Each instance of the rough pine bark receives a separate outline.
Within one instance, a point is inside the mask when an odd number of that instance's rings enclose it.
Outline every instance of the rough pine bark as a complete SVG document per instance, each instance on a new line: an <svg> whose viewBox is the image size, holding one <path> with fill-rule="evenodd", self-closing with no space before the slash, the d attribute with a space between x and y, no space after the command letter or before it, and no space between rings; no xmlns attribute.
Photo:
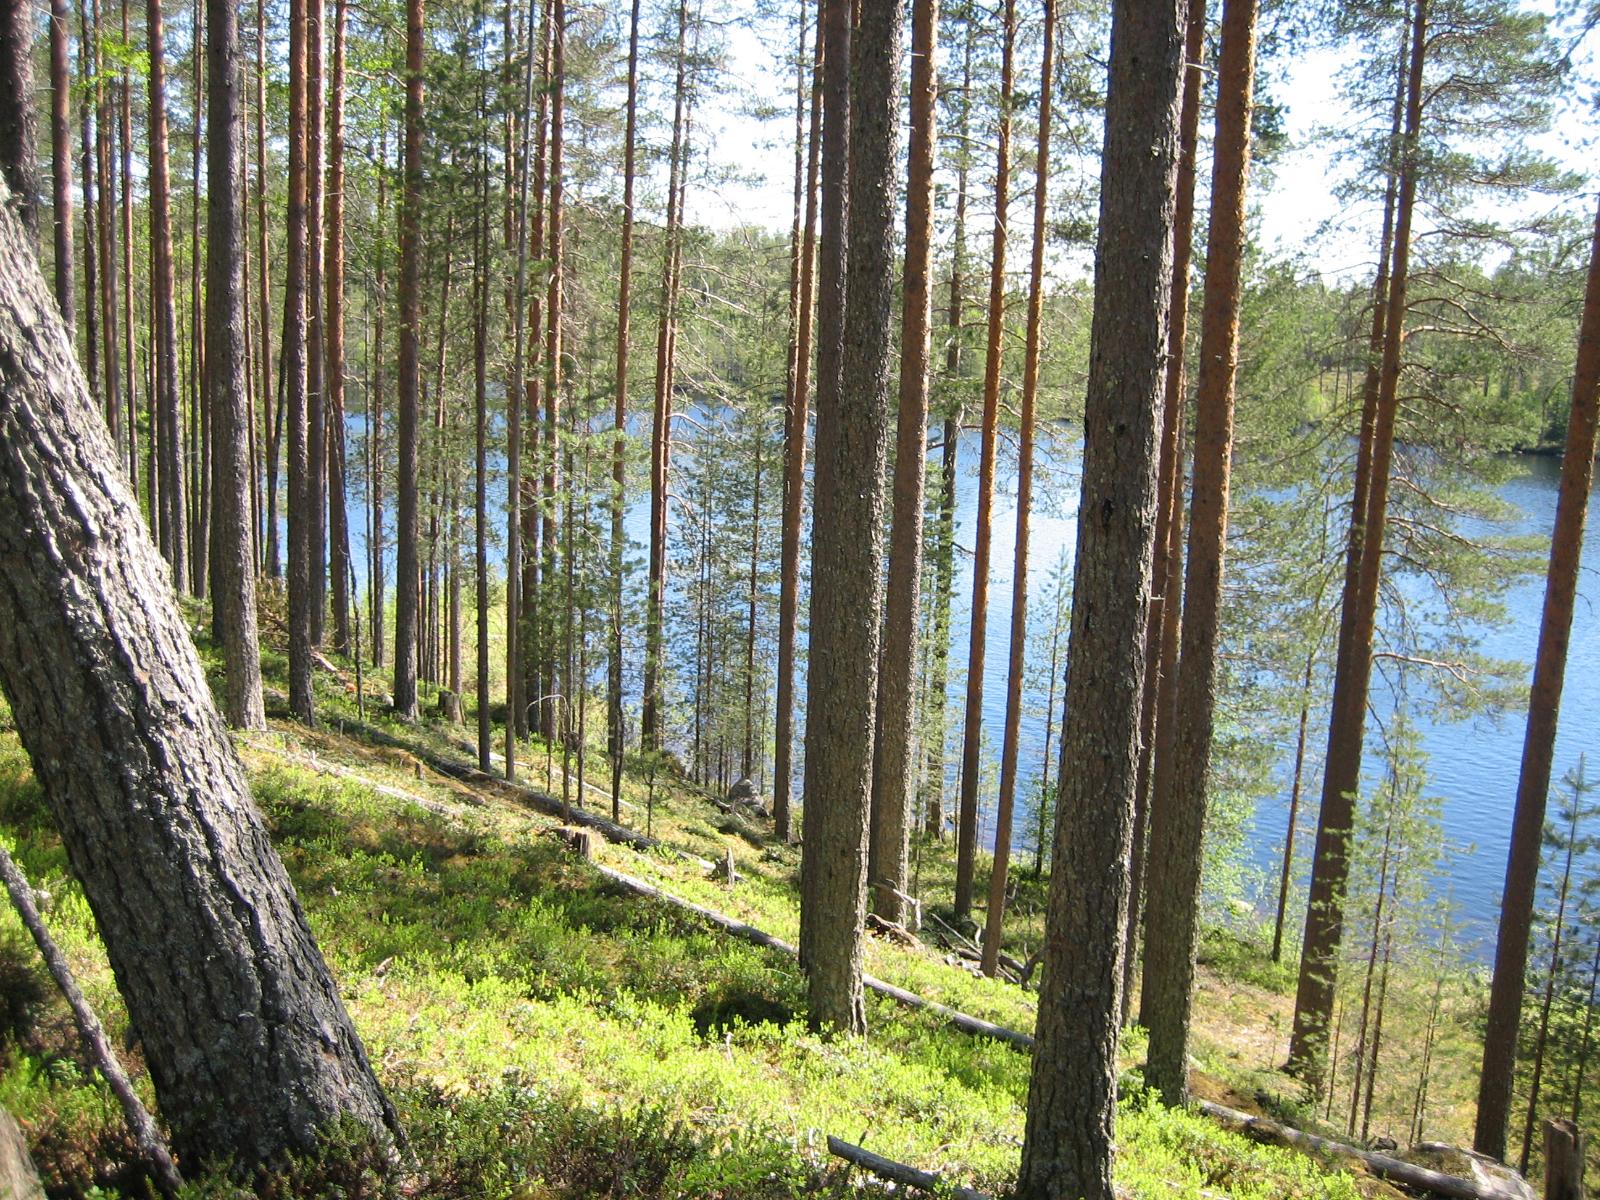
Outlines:
<svg viewBox="0 0 1600 1200"><path fill-rule="evenodd" d="M420 256L420 212L422 181L422 151L424 24L423 0L407 0L407 19L403 178L400 223L400 318L398 404L398 488L396 589L397 611L394 644L394 709L405 720L417 719L417 635L419 611L418 488L419 419Z"/></svg>
<svg viewBox="0 0 1600 1200"><path fill-rule="evenodd" d="M1239 351L1239 316L1251 126L1256 32L1256 0L1226 0L1222 21L1205 292L1196 403L1195 445L1179 667L1175 760L1167 793L1153 796L1149 837L1160 853L1151 856L1141 1014L1150 1035L1146 1080L1173 1106L1187 1101L1188 1052L1203 845L1215 712L1219 632L1231 472L1234 388Z"/></svg>
<svg viewBox="0 0 1600 1200"><path fill-rule="evenodd" d="M248 415L245 297L245 213L243 80L236 0L207 0L206 45L208 103L206 285L206 397L212 416L217 512L213 539L212 598L219 612L226 672L223 710L230 725L253 730L265 727L257 628Z"/></svg>
<svg viewBox="0 0 1600 1200"><path fill-rule="evenodd" d="M1156 495L1157 433L1162 408L1170 298L1185 4L1118 1L1114 6L1103 155L1101 200L1069 661L1071 668L1064 704L1061 782L1035 1048L1017 1196L1022 1200L1067 1196L1111 1200L1117 1065L1128 875Z"/></svg>
<svg viewBox="0 0 1600 1200"><path fill-rule="evenodd" d="M21 224L0 198L0 562L0 681L74 868L94 914L180 1158L194 1163L222 1154L249 1166L315 1147L318 1128L348 1114L386 1141L399 1132L258 813L176 605L170 578L142 522L102 418L95 410Z"/></svg>
<svg viewBox="0 0 1600 1200"><path fill-rule="evenodd" d="M914 671L919 618L932 296L931 253L935 140L937 0L916 0L912 7L911 92L899 395L891 538L874 757L869 878L876 913L893 924L904 922L908 884L908 842L913 794Z"/></svg>
<svg viewBox="0 0 1600 1200"><path fill-rule="evenodd" d="M0 173L11 194L14 211L28 233L30 249L37 251L32 242L37 236L39 182L35 146L35 106L33 94L33 8L31 4L14 2L0 5Z"/></svg>
<svg viewBox="0 0 1600 1200"><path fill-rule="evenodd" d="M817 425L806 741L806 829L803 864L802 935L808 978L808 1018L813 1028L860 1034L866 1031L862 971L868 821L882 593L881 565L893 270L892 258L901 12L898 0L863 0L854 33L848 28L848 0L825 0L826 58L823 195L825 248L819 266L820 299Z"/></svg>
<svg viewBox="0 0 1600 1200"><path fill-rule="evenodd" d="M1171 768L1176 694L1183 538L1182 499L1186 348L1198 135L1205 50L1206 0L1191 0L1186 26L1184 84L1180 128L1177 207L1174 222L1174 260L1168 336L1168 360L1158 474L1159 493L1153 559L1151 604L1147 627L1147 666L1141 712L1141 751L1136 790L1123 987L1123 1020L1128 1022L1143 919L1150 797L1159 773L1163 780Z"/></svg>
<svg viewBox="0 0 1600 1200"><path fill-rule="evenodd" d="M1479 1090L1475 1146L1480 1152L1504 1158L1534 901L1538 878L1546 799L1549 787L1596 447L1597 410L1600 406L1600 215L1597 211L1585 297L1544 601L1507 866Z"/></svg>
<svg viewBox="0 0 1600 1200"><path fill-rule="evenodd" d="M287 510L288 563L287 586L290 709L298 719L310 725L315 719L312 679L310 594L311 516L308 449L306 381L306 222L306 39L305 0L289 0L290 71L286 253L282 381L288 415L287 480Z"/></svg>

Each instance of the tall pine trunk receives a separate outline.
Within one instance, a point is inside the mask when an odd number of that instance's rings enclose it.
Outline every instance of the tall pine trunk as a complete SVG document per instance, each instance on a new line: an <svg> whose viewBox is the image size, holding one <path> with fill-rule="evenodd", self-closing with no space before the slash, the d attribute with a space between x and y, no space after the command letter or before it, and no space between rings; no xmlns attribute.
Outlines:
<svg viewBox="0 0 1600 1200"><path fill-rule="evenodd" d="M997 450L999 405L1003 359L1005 275L1016 17L1014 0L1006 0L1001 32L1002 56L994 193L995 213L992 242L977 511L974 550L957 835L957 854L954 905L957 918L968 918L972 908L978 836L978 790L982 771L981 746L987 640L988 592L992 537L992 512Z"/></svg>
<svg viewBox="0 0 1600 1200"><path fill-rule="evenodd" d="M35 106L33 74L34 9L29 3L10 3L0 7L0 176L9 189L13 211L28 235L30 251L36 252L35 240L38 233L37 197L39 193L35 139Z"/></svg>
<svg viewBox="0 0 1600 1200"><path fill-rule="evenodd" d="M944 416L941 441L940 491L934 530L933 609L930 630L932 646L925 725L924 800L926 832L942 840L944 828L946 714L954 580L956 495L958 456L963 404L958 385L962 367L962 318L964 299L964 269L970 156L968 152L976 21L964 21L965 31L961 84L961 116L955 139L956 191L942 384Z"/></svg>
<svg viewBox="0 0 1600 1200"><path fill-rule="evenodd" d="M541 569L548 585L557 580L557 560L560 555L560 489L563 478L561 455L566 440L561 430L563 310L564 305L563 246L564 137L566 12L565 0L549 0L550 66L546 87L551 101L547 169L547 231L543 259L547 266L544 340L544 474L542 484L545 504L541 526L543 557ZM542 603L540 608L542 643L546 666L542 694L561 697L559 704L544 707L546 740L559 735L565 748L571 715L570 672L563 669L558 678L556 649L558 620L570 643L571 623L570 604ZM569 785L563 774L563 795ZM562 656L563 665L570 659L570 654Z"/></svg>
<svg viewBox="0 0 1600 1200"><path fill-rule="evenodd" d="M852 37L846 0L824 0L827 31L823 174L824 248L820 263L819 356L805 779L807 805L803 860L802 935L808 981L808 1020L813 1029L865 1033L862 971L868 820L882 595L881 564L893 269L891 260L902 12L897 0L863 0Z"/></svg>
<svg viewBox="0 0 1600 1200"><path fill-rule="evenodd" d="M1114 6L1102 169L1102 185L1075 575L1069 678L1064 704L1059 804L1032 1075L1017 1195L1023 1200L1069 1195L1087 1200L1111 1200L1118 1044L1131 834L1156 500L1157 439L1163 398L1171 282L1185 4L1118 1Z"/></svg>
<svg viewBox="0 0 1600 1200"><path fill-rule="evenodd" d="M372 659L375 667L382 667L385 661L386 629L386 527L385 486L387 470L384 407L386 372L385 318L388 307L386 270L387 184L389 173L386 125L380 132L378 161L376 165L377 184L376 223L378 234L375 250L375 287L372 344L377 350L370 358L372 413L367 432L370 446L371 531L370 535L371 569L370 594L372 611L371 626Z"/></svg>
<svg viewBox="0 0 1600 1200"><path fill-rule="evenodd" d="M1600 216L1597 212L1579 341L1540 630L1508 860L1479 1090L1475 1148L1498 1158L1504 1156L1541 841L1566 664L1596 448L1597 411L1600 407Z"/></svg>
<svg viewBox="0 0 1600 1200"><path fill-rule="evenodd" d="M280 579L282 571L278 513L279 458L282 411L281 392L274 390L274 361L270 331L271 300L269 234L267 217L266 78L266 11L268 0L256 0L255 123L255 166L257 265L257 346L264 427L266 490L265 525L265 573L269 579Z"/></svg>
<svg viewBox="0 0 1600 1200"><path fill-rule="evenodd" d="M287 581L290 709L298 719L310 725L315 719L312 683L310 592L310 506L305 355L306 351L306 85L307 25L304 0L290 0L290 62L288 194L282 380L288 417L287 479L288 487L288 574Z"/></svg>
<svg viewBox="0 0 1600 1200"><path fill-rule="evenodd" d="M1020 745L1020 727L1027 630L1029 540L1036 408L1040 363L1049 167L1049 146L1054 57L1055 13L1052 0L1044 0L1044 42L1041 73L1031 261L1021 409L1012 596L1008 653L1008 673L994 851L981 968L990 977L997 975L1004 917Z"/></svg>
<svg viewBox="0 0 1600 1200"><path fill-rule="evenodd" d="M66 0L50 0L49 41L50 56L54 262L54 279L56 300L70 339L75 332L71 142L71 92L69 11Z"/></svg>
<svg viewBox="0 0 1600 1200"><path fill-rule="evenodd" d="M1239 319L1255 59L1256 0L1226 0L1223 10L1200 359L1196 400L1194 471L1186 562L1174 764L1167 792L1153 795L1149 838L1161 851L1150 858L1141 1020L1150 1033L1146 1078L1171 1106L1187 1100L1188 1052L1203 845L1216 703L1219 636L1231 472L1234 388L1239 351Z"/></svg>
<svg viewBox="0 0 1600 1200"><path fill-rule="evenodd" d="M910 136L907 172L906 238L893 511L874 757L869 875L875 912L892 923L904 922L908 884L908 843L913 795L914 671L919 620L932 295L931 266L934 156L935 152L937 0L916 0L913 6Z"/></svg>
<svg viewBox="0 0 1600 1200"><path fill-rule="evenodd" d="M805 216L797 250L799 258L792 377L785 417L785 450L780 541L780 577L777 673L775 687L773 809L775 836L786 843L791 837L794 745L794 693L795 651L799 604L800 538L803 523L806 445L811 386L816 278L819 161L822 120L822 77L826 50L821 25L822 0L818 0L818 17L812 67L805 179Z"/></svg>
<svg viewBox="0 0 1600 1200"><path fill-rule="evenodd" d="M1143 920L1151 792L1170 775L1175 737L1183 535L1184 423L1186 388L1186 354L1198 134L1206 42L1206 1L1191 0L1186 23L1184 88L1181 114L1177 204L1174 221L1174 266L1169 314L1168 357L1158 471L1158 502L1153 558L1151 602L1147 626L1147 668L1141 703L1141 748L1136 787L1123 989L1123 1021L1128 1022Z"/></svg>
<svg viewBox="0 0 1600 1200"><path fill-rule="evenodd" d="M344 221L345 59L348 12L348 0L336 0L332 45L331 104L328 132L329 162L326 196L325 290L326 332L325 366L329 535L329 552L335 651L348 655L351 651L351 564L346 486L345 387L345 225Z"/></svg>
<svg viewBox="0 0 1600 1200"><path fill-rule="evenodd" d="M325 154L326 84L325 49L326 0L308 0L307 139L307 413L311 543L309 559L311 634L313 646L323 643L327 588L328 447L325 282Z"/></svg>
<svg viewBox="0 0 1600 1200"><path fill-rule="evenodd" d="M132 160L132 73L125 64L118 83L118 158L120 193L120 233L124 269L122 273L122 328L127 388L127 461L129 478L137 494L139 477L138 398L141 375L137 358L134 319L135 261L133 239ZM131 44L127 0L119 0L120 31L124 46ZM147 516L154 531L158 520L155 504L151 502ZM154 446L154 426L147 430L149 445ZM153 472L147 472L147 482L153 489Z"/></svg>
<svg viewBox="0 0 1600 1200"><path fill-rule="evenodd" d="M639 55L640 0L633 0L629 26L628 74L625 131L615 367L614 433L610 506L610 567L613 578L611 601L611 653L608 665L608 750L611 767L612 819L621 820L621 781L626 742L624 726L623 657L625 569L625 545L626 427L629 379L629 344L632 289Z"/></svg>
<svg viewBox="0 0 1600 1200"><path fill-rule="evenodd" d="M177 343L169 161L164 30L160 0L147 0L147 34L149 45L149 205L152 252L152 278L156 429L151 432L159 448L155 494L159 497L161 546L173 572L174 587L182 594L189 588L188 527L185 497L185 461L178 384Z"/></svg>
<svg viewBox="0 0 1600 1200"><path fill-rule="evenodd" d="M1370 475L1365 502L1352 514L1350 558L1360 551L1354 591L1345 591L1324 780L1297 990L1289 1062L1312 1083L1321 1082L1343 925L1343 900L1349 865L1349 846L1360 776L1373 640L1379 594L1382 548L1401 365L1412 217L1415 204L1428 0L1413 0L1404 141L1401 145L1392 262L1378 391L1370 444Z"/></svg>
<svg viewBox="0 0 1600 1200"><path fill-rule="evenodd" d="M417 640L419 609L418 499L419 339L421 333L420 216L422 181L422 152L424 25L423 0L407 0L407 16L403 178L400 220L400 316L398 406L397 616L394 643L394 709L405 720L417 719Z"/></svg>
<svg viewBox="0 0 1600 1200"><path fill-rule="evenodd" d="M688 97L686 84L688 11L686 0L678 4L674 114L664 235L661 296L657 332L652 433L650 538L641 732L641 747L648 753L662 749L662 662L666 570L667 492L670 459L674 325L681 211L678 207L686 165L684 161Z"/></svg>
<svg viewBox="0 0 1600 1200"><path fill-rule="evenodd" d="M489 246L488 218L489 190L487 143L479 145L477 156L477 210L475 214L473 292L474 471L475 671L476 721L478 769L487 776L492 770L492 735L490 705L489 586L488 574L487 349ZM487 114L487 98L481 86L478 99L481 118Z"/></svg>
<svg viewBox="0 0 1600 1200"><path fill-rule="evenodd" d="M211 410L217 486L211 598L219 611L226 676L223 710L230 725L248 729L265 728L258 645L252 520L253 492L249 460L248 363L246 354L244 125L243 78L236 0L207 0L206 49L208 88L206 291L206 400Z"/></svg>
<svg viewBox="0 0 1600 1200"><path fill-rule="evenodd" d="M132 411L124 408L120 354L121 350L116 292L118 273L115 202L111 166L113 127L101 51L102 12L99 0L91 5L92 25L84 34L84 43L93 47L93 58L87 66L80 65L80 70L93 70L95 113L94 147L97 200L96 226L99 250L99 291L100 325L104 347L105 401L114 443L121 449L125 461L126 447L131 434Z"/></svg>

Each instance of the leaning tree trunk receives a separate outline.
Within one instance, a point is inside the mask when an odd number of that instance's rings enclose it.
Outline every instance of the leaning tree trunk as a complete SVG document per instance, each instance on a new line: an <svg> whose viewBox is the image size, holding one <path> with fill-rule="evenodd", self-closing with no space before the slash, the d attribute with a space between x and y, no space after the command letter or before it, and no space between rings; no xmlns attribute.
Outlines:
<svg viewBox="0 0 1600 1200"><path fill-rule="evenodd" d="M1085 444L1062 750L1060 795L1032 1078L1017 1195L1024 1200L1063 1196L1110 1200L1128 874L1156 497L1157 429L1161 418L1171 277L1185 3L1118 2L1114 7L1089 376L1085 412Z"/></svg>
<svg viewBox="0 0 1600 1200"><path fill-rule="evenodd" d="M105 944L179 1155L191 1163L220 1154L250 1165L315 1147L319 1127L348 1114L384 1139L399 1131L256 809L176 604L169 575L142 522L103 421L96 412L22 226L0 193L0 561L0 681Z"/></svg>
<svg viewBox="0 0 1600 1200"><path fill-rule="evenodd" d="M1531 693L1497 946L1479 1094L1475 1146L1482 1152L1504 1157L1528 949L1546 799L1549 785L1589 494L1592 484L1596 446L1597 409L1600 405L1600 215L1598 211L1588 276L1539 641Z"/></svg>
<svg viewBox="0 0 1600 1200"><path fill-rule="evenodd" d="M245 236L242 74L236 0L207 0L208 197L206 305L206 395L212 415L217 487L212 585L213 604L219 611L226 670L224 710L231 725L253 729L265 727L257 629L248 412L245 299Z"/></svg>

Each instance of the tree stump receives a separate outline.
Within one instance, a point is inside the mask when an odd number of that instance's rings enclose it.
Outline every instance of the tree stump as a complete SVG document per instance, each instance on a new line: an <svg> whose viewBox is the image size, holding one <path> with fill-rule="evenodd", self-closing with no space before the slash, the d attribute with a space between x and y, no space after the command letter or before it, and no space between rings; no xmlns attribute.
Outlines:
<svg viewBox="0 0 1600 1200"><path fill-rule="evenodd" d="M454 725L464 724L464 716L462 703L459 695L451 690L445 689L440 691L437 702L437 709L439 717L443 720Z"/></svg>
<svg viewBox="0 0 1600 1200"><path fill-rule="evenodd" d="M581 858L591 860L594 856L594 836L592 831L586 828L571 826L559 826L552 831L553 835L560 839L567 848Z"/></svg>
<svg viewBox="0 0 1600 1200"><path fill-rule="evenodd" d="M1586 1137L1571 1120L1563 1119L1549 1119L1544 1122L1545 1148L1545 1200L1583 1200Z"/></svg>
<svg viewBox="0 0 1600 1200"><path fill-rule="evenodd" d="M725 848L723 860L711 869L710 877L715 880L723 882L730 888L736 884L738 879L735 861L731 845Z"/></svg>

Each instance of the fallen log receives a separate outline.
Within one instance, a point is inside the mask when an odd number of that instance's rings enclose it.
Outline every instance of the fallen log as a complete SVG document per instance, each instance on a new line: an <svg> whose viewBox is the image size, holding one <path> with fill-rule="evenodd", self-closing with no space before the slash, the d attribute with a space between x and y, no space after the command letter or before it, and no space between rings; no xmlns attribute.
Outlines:
<svg viewBox="0 0 1600 1200"><path fill-rule="evenodd" d="M1385 1154L1363 1150L1206 1100L1196 1100L1196 1108L1210 1116L1298 1149L1328 1153L1358 1161L1369 1170L1403 1186L1459 1200L1518 1200L1517 1193L1428 1169Z"/></svg>
<svg viewBox="0 0 1600 1200"><path fill-rule="evenodd" d="M691 912L728 933L761 946L775 950L792 957L797 956L797 949L786 941L734 918L677 896L643 880L598 863L591 863L592 869L635 894L659 900Z"/></svg>
<svg viewBox="0 0 1600 1200"><path fill-rule="evenodd" d="M1208 1101L1198 1100L1195 1107L1209 1116L1272 1136L1293 1147L1342 1155L1362 1163L1369 1171L1411 1188L1457 1200L1521 1200L1514 1192L1424 1168L1384 1154L1367 1151L1257 1117ZM597 830L610 839L640 849L665 849L710 870L714 863L581 810L564 811L561 802L534 789L481 773L475 766L456 761L359 722L344 721L344 725L371 741L409 752L442 773L480 787L489 786L510 793L539 810ZM935 1014L959 1030L1031 1052L1035 1039L1030 1035L963 1013L864 973L864 986L905 1006ZM692 912L732 935L797 958L796 947L758 928L692 902L615 869L592 862L594 869L630 891L657 899ZM982 1194L959 1189L954 1194L972 1200ZM902 1165L880 1160L891 1167Z"/></svg>
<svg viewBox="0 0 1600 1200"><path fill-rule="evenodd" d="M386 797L417 806L441 816L452 817L459 816L459 810L451 805L378 781L339 764L327 762L310 755L299 754L271 745L265 739L246 736L240 739L253 750L273 756L314 772L348 780ZM474 806L482 806L482 799L470 794L464 798L464 803Z"/></svg>
<svg viewBox="0 0 1600 1200"><path fill-rule="evenodd" d="M707 870L714 866L712 862L579 808L574 808L536 789L481 772L476 765L452 758L359 721L344 719L340 723L343 729L373 743L405 751L438 772L479 788L490 788L512 797L546 815L557 817L566 822L597 830L610 841L645 850L661 850L675 854Z"/></svg>
<svg viewBox="0 0 1600 1200"><path fill-rule="evenodd" d="M600 797L608 804L611 798L610 791L585 779L584 790ZM449 744L456 750L465 754L476 754L476 747L451 738ZM504 756L498 752L490 751L490 762L504 764ZM619 797L620 807L637 810L638 806L627 800ZM558 763L554 765L555 771L569 777L574 777Z"/></svg>
<svg viewBox="0 0 1600 1200"><path fill-rule="evenodd" d="M164 1137L148 1110L143 1105L109 1043L104 1027L79 988L70 967L39 914L33 889L4 846L0 846L0 875L21 920L33 938L51 974L71 1011L86 1054L99 1070L123 1111L124 1118L139 1154L166 1196L176 1197L184 1185Z"/></svg>
<svg viewBox="0 0 1600 1200"><path fill-rule="evenodd" d="M884 1179L906 1186L953 1197L957 1200L991 1200L986 1194L961 1186L949 1186L939 1176L884 1157L830 1135L827 1140L829 1153Z"/></svg>
<svg viewBox="0 0 1600 1200"><path fill-rule="evenodd" d="M754 943L796 957L798 952L792 945L751 925L682 898L628 874L599 864L594 864L594 868L608 878L637 894L655 898L694 913L725 931ZM966 1033L1009 1043L1023 1049L1031 1049L1033 1040L1031 1036L955 1010L938 1002L927 999L868 974L863 974L863 984L867 989L887 997L906 1007L935 1014Z"/></svg>
<svg viewBox="0 0 1600 1200"><path fill-rule="evenodd" d="M1208 1101L1198 1100L1195 1106L1205 1114L1275 1138L1293 1147L1332 1153L1359 1161L1370 1171L1408 1187L1458 1200L1521 1200L1514 1192L1430 1170L1384 1154L1367 1151L1297 1130ZM864 986L909 1008L933 1013L963 1032L1008 1044L1019 1050L1031 1052L1035 1039L1029 1034L990 1022L912 993L868 974L863 975ZM628 889L693 912L723 930L762 946L796 957L796 949L788 943L736 919L694 903L615 869L594 864L596 870Z"/></svg>

